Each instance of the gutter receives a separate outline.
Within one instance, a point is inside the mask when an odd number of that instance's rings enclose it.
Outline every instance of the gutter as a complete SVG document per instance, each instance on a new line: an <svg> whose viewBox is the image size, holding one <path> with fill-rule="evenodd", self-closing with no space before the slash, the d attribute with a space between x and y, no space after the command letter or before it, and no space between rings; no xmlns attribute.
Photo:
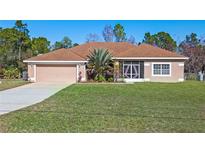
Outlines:
<svg viewBox="0 0 205 154"><path fill-rule="evenodd" d="M111 59L130 59L128 60L135 59L159 59L163 60L174 59L181 59L186 60L190 58L186 57L114 57Z"/></svg>
<svg viewBox="0 0 205 154"><path fill-rule="evenodd" d="M29 60L25 60L22 62L26 63L37 64L77 64L86 63L89 61L43 61Z"/></svg>

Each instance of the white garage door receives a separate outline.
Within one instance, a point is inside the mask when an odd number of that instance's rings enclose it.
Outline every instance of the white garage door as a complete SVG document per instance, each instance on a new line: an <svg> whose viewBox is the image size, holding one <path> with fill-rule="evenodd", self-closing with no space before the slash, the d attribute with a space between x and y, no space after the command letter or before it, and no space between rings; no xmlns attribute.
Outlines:
<svg viewBox="0 0 205 154"><path fill-rule="evenodd" d="M36 65L36 76L37 82L66 82L75 83L76 81L76 65Z"/></svg>

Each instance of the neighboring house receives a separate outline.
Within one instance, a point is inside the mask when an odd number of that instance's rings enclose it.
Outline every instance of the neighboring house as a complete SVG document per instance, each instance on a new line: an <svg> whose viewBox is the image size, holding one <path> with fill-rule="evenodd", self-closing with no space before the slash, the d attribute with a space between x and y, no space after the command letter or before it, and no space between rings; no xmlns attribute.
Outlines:
<svg viewBox="0 0 205 154"><path fill-rule="evenodd" d="M86 65L88 61L87 57L91 51L92 52L94 48L103 48L108 49L111 54L113 55L113 59L118 66L119 64L119 73L120 78L124 78L125 81L129 81L133 82L142 81L169 82L173 82L184 81L184 61L188 58L170 51L165 50L160 48L145 44L142 44L138 46L134 45L124 42L93 42L80 45L72 48L66 49L61 49L41 55L25 60L24 62L28 63L28 72L29 80L36 82L76 82L80 71L82 72L82 81L86 81Z"/></svg>

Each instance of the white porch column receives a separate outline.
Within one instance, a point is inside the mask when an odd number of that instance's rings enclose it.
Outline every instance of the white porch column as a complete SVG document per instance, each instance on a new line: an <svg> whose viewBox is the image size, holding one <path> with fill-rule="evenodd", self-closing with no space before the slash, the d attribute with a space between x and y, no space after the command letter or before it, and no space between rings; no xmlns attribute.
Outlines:
<svg viewBox="0 0 205 154"><path fill-rule="evenodd" d="M151 76L152 72L151 63L146 61L144 61L144 81L150 81Z"/></svg>
<svg viewBox="0 0 205 154"><path fill-rule="evenodd" d="M34 82L38 81L37 80L36 76L37 76L36 64L32 65L34 66Z"/></svg>
<svg viewBox="0 0 205 154"><path fill-rule="evenodd" d="M84 63L84 81L86 81L86 65Z"/></svg>
<svg viewBox="0 0 205 154"><path fill-rule="evenodd" d="M78 81L79 75L79 65L77 63L76 68L76 74L77 72L76 77L77 77L76 81Z"/></svg>

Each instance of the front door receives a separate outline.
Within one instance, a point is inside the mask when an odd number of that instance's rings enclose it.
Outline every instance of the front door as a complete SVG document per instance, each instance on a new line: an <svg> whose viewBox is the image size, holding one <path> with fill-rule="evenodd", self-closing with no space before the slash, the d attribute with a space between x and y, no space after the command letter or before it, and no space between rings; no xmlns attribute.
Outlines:
<svg viewBox="0 0 205 154"><path fill-rule="evenodd" d="M123 64L123 70L124 78L126 78L135 79L140 78L140 64L136 64L131 62L127 62Z"/></svg>
<svg viewBox="0 0 205 154"><path fill-rule="evenodd" d="M132 67L132 78L140 78L139 68L140 68L139 64L133 64Z"/></svg>

